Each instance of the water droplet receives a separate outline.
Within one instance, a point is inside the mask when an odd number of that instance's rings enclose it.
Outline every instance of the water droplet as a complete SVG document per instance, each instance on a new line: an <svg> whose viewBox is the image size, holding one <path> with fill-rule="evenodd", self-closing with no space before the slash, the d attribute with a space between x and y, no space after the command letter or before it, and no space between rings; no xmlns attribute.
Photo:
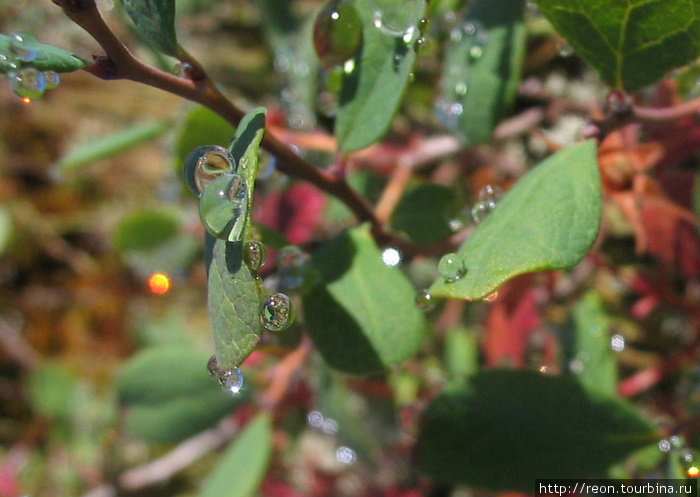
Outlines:
<svg viewBox="0 0 700 497"><path fill-rule="evenodd" d="M246 263L251 270L252 271L258 271L264 264L266 260L266 250L264 244L258 240L250 240L245 246L243 255Z"/></svg>
<svg viewBox="0 0 700 497"><path fill-rule="evenodd" d="M406 0L399 2L385 2L382 8L377 8L374 12L373 25L383 33L391 36L402 37L405 43L409 43L413 40L415 33L418 31L415 17L415 13L421 9L423 0Z"/></svg>
<svg viewBox="0 0 700 497"><path fill-rule="evenodd" d="M348 60L353 58L360 48L362 40L362 21L354 5L349 0L331 0L321 9L316 18L314 24L313 39L316 52L325 67L329 67L341 64Z"/></svg>
<svg viewBox="0 0 700 497"><path fill-rule="evenodd" d="M234 395L238 394L244 386L244 377L239 368L232 368L234 369L219 371L218 380L223 389Z"/></svg>
<svg viewBox="0 0 700 497"><path fill-rule="evenodd" d="M585 367L584 363L581 360L575 359L569 362L569 369L572 373L576 374L580 374L584 372Z"/></svg>
<svg viewBox="0 0 700 497"><path fill-rule="evenodd" d="M438 98L435 102L435 112L438 122L448 129L455 130L459 127L464 112L464 108L462 103L456 101L443 98Z"/></svg>
<svg viewBox="0 0 700 497"><path fill-rule="evenodd" d="M46 89L53 89L57 87L60 83L61 79L59 74L54 71L48 70L43 72L46 84Z"/></svg>
<svg viewBox="0 0 700 497"><path fill-rule="evenodd" d="M425 311L430 311L435 308L435 304L434 300L432 296L427 289L422 289L417 292L415 299L415 304L420 310Z"/></svg>
<svg viewBox="0 0 700 497"><path fill-rule="evenodd" d="M336 451L336 459L340 462L344 464L350 465L354 463L356 459L356 454L354 450L346 446L340 446Z"/></svg>
<svg viewBox="0 0 700 497"><path fill-rule="evenodd" d="M628 94L621 90L614 90L609 93L606 100L607 108L610 113L619 115L630 113L633 102L632 97Z"/></svg>
<svg viewBox="0 0 700 497"><path fill-rule="evenodd" d="M497 300L499 296L499 292L497 291L495 291L485 297L484 298L483 300L490 303L495 301Z"/></svg>
<svg viewBox="0 0 700 497"><path fill-rule="evenodd" d="M504 193L502 189L498 186L489 184L481 188L478 193L478 201L490 201L497 202L503 197Z"/></svg>
<svg viewBox="0 0 700 497"><path fill-rule="evenodd" d="M573 47L570 44L566 39L558 39L557 44L558 52L559 56L564 58L571 57L574 53Z"/></svg>
<svg viewBox="0 0 700 497"><path fill-rule="evenodd" d="M666 452L670 451L671 447L671 443L667 440L663 439L658 442L658 446L659 448L662 452Z"/></svg>
<svg viewBox="0 0 700 497"><path fill-rule="evenodd" d="M112 0L99 0L99 5L101 10L107 11L111 11L114 7L114 1Z"/></svg>
<svg viewBox="0 0 700 497"><path fill-rule="evenodd" d="M395 248L391 247L386 249L382 252L382 259L385 264L392 267L399 265L402 259L402 256L399 250Z"/></svg>
<svg viewBox="0 0 700 497"><path fill-rule="evenodd" d="M472 218L475 223L479 223L483 221L496 207L496 202L492 201L478 201L472 208L471 215L472 213Z"/></svg>
<svg viewBox="0 0 700 497"><path fill-rule="evenodd" d="M320 412L315 410L311 411L307 414L307 423L312 427L317 428L321 428L323 424L324 420L324 415Z"/></svg>
<svg viewBox="0 0 700 497"><path fill-rule="evenodd" d="M196 194L201 195L210 182L224 174L234 172L236 167L235 160L229 151L225 148L218 145L209 145L196 148L190 152L185 160L184 169L184 175L190 187Z"/></svg>
<svg viewBox="0 0 700 497"><path fill-rule="evenodd" d="M695 457L694 453L690 450L687 450L683 452L682 456L683 460L687 463L690 463L694 461Z"/></svg>
<svg viewBox="0 0 700 497"><path fill-rule="evenodd" d="M293 311L291 299L285 293L277 293L267 297L263 304L260 317L262 323L265 328L271 331L281 331L289 327L293 321Z"/></svg>
<svg viewBox="0 0 700 497"><path fill-rule="evenodd" d="M353 73L356 67L355 60L353 59L349 59L351 60L346 61L343 66L343 72L347 75L349 75Z"/></svg>
<svg viewBox="0 0 700 497"><path fill-rule="evenodd" d="M443 278L449 283L457 281L466 275L467 269L463 260L457 253L449 253L444 255L443 255L438 264L438 271Z"/></svg>
<svg viewBox="0 0 700 497"><path fill-rule="evenodd" d="M207 368L210 376L218 376L219 372L218 361L216 355L212 355L209 360L207 364Z"/></svg>
<svg viewBox="0 0 700 497"><path fill-rule="evenodd" d="M18 97L23 98L36 99L41 97L46 89L46 80L43 73L32 67L26 67L17 72L10 73L9 76L11 86L13 91Z"/></svg>
<svg viewBox="0 0 700 497"><path fill-rule="evenodd" d="M16 33L11 37L10 48L13 54L23 62L32 62L38 57L38 51L35 47L38 42L35 36L28 33Z"/></svg>
<svg viewBox="0 0 700 497"><path fill-rule="evenodd" d="M487 32L484 27L479 21L473 20L466 20L458 30L462 31L455 34L451 33L451 40L463 42L466 44L467 53L470 60L474 61L479 59L483 54L485 46L487 42Z"/></svg>
<svg viewBox="0 0 700 497"><path fill-rule="evenodd" d="M618 352L622 351L625 347L625 339L622 335L616 334L611 337L611 347L614 351Z"/></svg>
<svg viewBox="0 0 700 497"><path fill-rule="evenodd" d="M671 435L673 436L669 437L669 441L674 448L680 448L684 446L685 445L685 441L683 438L676 435Z"/></svg>
<svg viewBox="0 0 700 497"><path fill-rule="evenodd" d="M230 241L240 241L246 224L248 209L248 204L247 200L248 192L245 180L242 176L236 173L228 173L210 182L205 189L200 198L200 220L209 233L218 238Z"/></svg>
<svg viewBox="0 0 700 497"><path fill-rule="evenodd" d="M338 430L338 425L337 421L331 418L325 418L321 424L320 428L322 432L329 435L333 435L337 434Z"/></svg>
<svg viewBox="0 0 700 497"><path fill-rule="evenodd" d="M188 78L191 73L193 68L191 64L187 62L180 61L175 64L173 68L173 73L179 77L184 78Z"/></svg>

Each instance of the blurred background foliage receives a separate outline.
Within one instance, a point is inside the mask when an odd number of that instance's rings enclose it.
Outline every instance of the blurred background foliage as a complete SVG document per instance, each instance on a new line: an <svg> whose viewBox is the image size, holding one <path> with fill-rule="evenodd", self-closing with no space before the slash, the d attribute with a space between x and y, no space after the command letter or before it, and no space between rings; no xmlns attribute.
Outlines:
<svg viewBox="0 0 700 497"><path fill-rule="evenodd" d="M206 374L205 365L211 350L201 229L195 199L180 179L183 157L198 144L228 144L234 130L214 114L161 91L126 81L103 81L79 72L65 75L59 87L28 105L17 99L3 79L0 88L0 497L88 495L314 496L432 497L473 495L466 488L430 486L415 471L412 454L421 413L430 399L483 366L519 367L554 374L568 370L591 388L629 398L660 428L660 442L614 468L613 475L683 477L694 464L700 417L700 371L696 366L700 328L700 268L696 226L671 233L663 227L676 221L671 208L659 207L641 224L647 243L640 250L639 227L629 222L611 194L606 199L602 234L592 254L574 270L523 276L504 286L495 302L469 303L446 301L429 312L430 328L420 354L382 376L355 379L330 370L318 356L293 366L281 360L302 344L303 322L277 337L269 337L243 367L248 385L238 399L228 398ZM506 187L553 150L576 140L588 114L605 100L606 88L528 4L525 69L513 114L534 121L481 146L453 150L405 175L396 164L402 153L410 155L424 138L445 136L445 125L434 112L450 15L466 2L431 2L431 24L401 110L383 143L354 156L348 165L351 184L379 206L396 205L390 225L420 244L428 245L450 235L452 222L475 201L480 188L492 182ZM321 72L308 35L319 1L178 0L177 37L239 106L267 105L269 120L314 163L326 167L334 162L332 143L316 130L331 130L333 73ZM312 187L274 173L274 159L263 153L263 167L271 170L259 187L255 215L268 246L279 248L289 241L310 249L355 221L341 204ZM49 1L0 2L0 32L26 31L86 58L101 49ZM700 208L697 147L693 141L681 158L664 156L659 173L667 192L697 216ZM139 57L169 71L175 62L141 44L110 0L97 1L111 27ZM162 479L148 461L167 459L173 445L206 429L218 440L195 439L202 456ZM640 96L648 102L699 95L693 66ZM425 288L436 276L436 258L419 256L402 264L417 288ZM609 141L599 160L614 170L627 158ZM250 407L277 394L272 420ZM273 376L291 376L283 393L269 391ZM151 278L157 272L170 278L167 289ZM657 133L647 142L668 144L668 136ZM696 122L678 131L695 137ZM637 156L649 158L652 151L639 147Z"/></svg>

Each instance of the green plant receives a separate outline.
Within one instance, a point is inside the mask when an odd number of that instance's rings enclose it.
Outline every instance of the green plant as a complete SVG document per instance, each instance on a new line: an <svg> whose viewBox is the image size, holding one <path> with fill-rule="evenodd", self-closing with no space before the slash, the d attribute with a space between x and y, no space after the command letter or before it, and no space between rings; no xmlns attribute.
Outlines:
<svg viewBox="0 0 700 497"><path fill-rule="evenodd" d="M221 394L195 365L206 362L192 342L160 344L128 360L116 389L130 434L153 443L177 443L200 456L235 438L196 496L298 495L281 452L301 449L274 439L275 429L301 441L305 424L343 442L334 453L340 466L322 470L340 480L344 467L361 460L364 470L389 467L394 457L407 467L384 485L377 477L351 495L445 496L458 486L534 493L534 479L645 475L665 464L668 477L683 477L694 463L693 382L689 365L698 355L700 247L698 232L697 125L693 120L700 103L683 84L698 70L692 64L700 54L700 1L537 0L543 18L522 0L337 0L298 7L315 13L314 22L302 22L291 3L262 0L253 3L278 66L287 68L287 123L260 107L246 113L223 94L200 62L178 42L174 0L121 0L135 34L152 50L153 66L137 58L106 23L93 0L54 0L104 51L90 63L25 34L0 37L0 66L18 97L37 100L57 74L83 70L105 80L126 79L163 90L198 104L182 121L175 149L183 180L195 194L205 235L204 251L208 306L215 353L208 370L234 398ZM610 89L602 112L591 111L581 140L545 157L519 136L547 124L558 104L581 116L590 109L565 95L554 99L537 81L536 55L565 39ZM192 197L172 209L141 209L122 218L112 242L133 272L144 278L154 271L170 274L190 268L199 251L177 219ZM63 157L57 168L65 174L164 134L172 125L168 120L139 126ZM650 418L665 409L652 406L647 398L661 397L670 374L682 373L674 426L663 431ZM256 193L261 155L272 156L277 173L300 182ZM114 487L129 492L153 484L148 465L122 473ZM654 351L656 364L628 359L618 374L617 353L624 349L626 338ZM685 338L653 338L671 313L679 317ZM291 206L288 213L254 219L255 207L276 202ZM311 130L310 118L333 129L331 150ZM165 480L189 465L175 461L174 452L151 464L166 464ZM37 403L56 424L72 417L51 402ZM520 161L498 155L506 141L530 154ZM673 174L690 184L691 193L675 196ZM488 169L484 164L500 158L517 166ZM177 62L176 74L156 67L170 58ZM319 204L331 198L322 230ZM291 230L292 217L315 236ZM278 252L275 263L265 261L265 246ZM425 100L435 107L437 119L426 117ZM685 103L670 105L671 96L689 96ZM55 374L63 388L74 380ZM561 148L545 139L546 152Z"/></svg>

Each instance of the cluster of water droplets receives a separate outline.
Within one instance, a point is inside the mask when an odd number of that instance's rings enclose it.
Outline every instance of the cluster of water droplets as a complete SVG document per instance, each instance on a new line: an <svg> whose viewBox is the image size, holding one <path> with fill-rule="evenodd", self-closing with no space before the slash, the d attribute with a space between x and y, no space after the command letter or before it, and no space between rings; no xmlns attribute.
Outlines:
<svg viewBox="0 0 700 497"><path fill-rule="evenodd" d="M469 89L469 78L470 66L482 57L488 40L487 32L480 21L469 19L465 19L450 29L450 40L454 54L448 60L448 66L442 82L442 91L441 95L434 104L437 121L451 131L459 133L465 110L464 105L465 97ZM462 137L466 140L469 137Z"/></svg>
<svg viewBox="0 0 700 497"><path fill-rule="evenodd" d="M672 435L667 438L662 439L656 444L661 452L668 454L669 457L674 458L682 465L687 476L691 478L697 478L700 474L700 464L697 460L695 451L688 447L684 437L676 435Z"/></svg>
<svg viewBox="0 0 700 497"><path fill-rule="evenodd" d="M316 409L307 413L307 424L312 428L321 432L326 435L332 436L336 436L338 432L338 424L336 420L330 417L324 416L324 414ZM335 457L337 461L348 466L356 462L357 456L356 451L346 445L337 446L335 453Z"/></svg>
<svg viewBox="0 0 700 497"><path fill-rule="evenodd" d="M12 91L26 102L39 98L47 91L56 87L60 84L60 75L56 72L51 70L41 71L34 67L33 63L39 55L36 45L38 41L33 35L26 33L16 33L11 36L10 47L11 54L0 54L0 64L10 67L7 74Z"/></svg>
<svg viewBox="0 0 700 497"><path fill-rule="evenodd" d="M496 207L498 203L502 198L504 194L503 190L498 185L487 185L479 190L476 203L472 207L465 209L452 219L447 222L453 231L459 231L472 222L478 224L482 222Z"/></svg>
<svg viewBox="0 0 700 497"><path fill-rule="evenodd" d="M219 366L216 356L212 356L209 360L207 366L210 376L214 377L218 381L222 388L233 395L237 395L240 392L244 385L244 376L238 367L225 369Z"/></svg>

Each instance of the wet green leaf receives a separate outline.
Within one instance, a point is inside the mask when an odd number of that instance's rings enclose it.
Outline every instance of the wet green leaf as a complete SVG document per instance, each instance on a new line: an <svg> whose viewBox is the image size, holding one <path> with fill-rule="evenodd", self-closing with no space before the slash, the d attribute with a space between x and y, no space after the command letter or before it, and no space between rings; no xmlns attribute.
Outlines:
<svg viewBox="0 0 700 497"><path fill-rule="evenodd" d="M528 370L487 370L474 375L462 387L444 393L430 405L425 413L417 447L419 470L442 483L469 485L493 491L517 491L535 495L535 479L603 477L611 465L640 448L654 442L657 436L652 426L634 407L620 400L588 391L571 377L551 376Z"/></svg>
<svg viewBox="0 0 700 497"><path fill-rule="evenodd" d="M133 22L138 33L147 43L166 55L176 56L179 51L175 30L175 0L122 0L122 5Z"/></svg>
<svg viewBox="0 0 700 497"><path fill-rule="evenodd" d="M191 347L164 346L141 351L127 362L117 381L117 388L120 404L126 408L126 425L130 433L145 440L159 442L177 442L213 425L224 415L230 412L245 399L245 395L233 397L222 390L216 380L207 375L208 354Z"/></svg>
<svg viewBox="0 0 700 497"><path fill-rule="evenodd" d="M362 20L363 26L363 43L360 51L354 60L354 70L345 76L340 97L340 108L336 119L335 134L342 152L351 152L371 145L386 133L401 103L416 57L412 44L414 36L407 36L408 42L404 41L401 34L395 36L384 32L375 26L375 11L395 8L395 0L355 0L354 4ZM425 11L425 2L410 2L406 8L416 10L404 13L410 21L405 25L415 27Z"/></svg>
<svg viewBox="0 0 700 497"><path fill-rule="evenodd" d="M446 106L446 125L453 129L465 145L473 145L490 140L494 129L509 111L515 97L521 76L521 67L525 51L524 2L520 0L477 0L471 4L463 25L469 28L465 31L462 26L454 27L452 40L447 47L441 93L442 105ZM454 110L460 109L461 113Z"/></svg>
<svg viewBox="0 0 700 497"><path fill-rule="evenodd" d="M76 71L84 67L87 63L80 58L62 49L48 45L42 44L32 38L25 41L25 46L30 49L37 50L39 55L30 64L38 70L45 71L51 70L59 73L63 73ZM4 74L15 70L10 63L15 57L11 49L11 37L0 33L0 54L5 56L8 60L0 60L0 73ZM21 63L20 65L26 65L26 63Z"/></svg>
<svg viewBox="0 0 700 497"><path fill-rule="evenodd" d="M262 290L254 272L244 262L242 257L243 243L250 239L251 223L249 218L245 226L244 242L226 242L207 235L208 298L209 315L214 335L214 344L219 366L226 369L238 367L255 348L262 334L262 325L260 319L260 312L262 305ZM242 175L247 183L249 208L248 217L252 210L251 206L254 190L254 184L258 168L258 153L264 130L265 120L265 109L258 108L248 114L240 123L230 149L238 165L238 173Z"/></svg>
<svg viewBox="0 0 700 497"><path fill-rule="evenodd" d="M271 420L268 414L263 413L250 421L238 435L222 457L214 471L205 479L204 488L198 497L255 497L267 470L272 452L273 433Z"/></svg>
<svg viewBox="0 0 700 497"><path fill-rule="evenodd" d="M75 170L103 159L112 157L128 149L148 142L162 135L171 128L171 122L155 122L135 125L124 130L96 138L76 146L61 158L56 167L61 173Z"/></svg>
<svg viewBox="0 0 700 497"><path fill-rule="evenodd" d="M326 243L313 257L313 264L319 272L322 283L311 290L304 298L305 319L309 334L325 360L333 367L350 373L365 374L382 370L400 363L417 352L422 340L426 325L424 316L414 305L415 291L406 276L397 268L385 265L367 227L362 226L343 233Z"/></svg>
<svg viewBox="0 0 700 497"><path fill-rule="evenodd" d="M429 290L433 296L473 300L480 299L492 293L504 282L520 274L544 270L569 268L577 264L586 254L597 237L601 213L601 188L594 141L589 141L570 146L547 159L520 179L498 204L494 211L482 222L459 249L457 254L464 260L467 270L466 276L449 283L443 278L438 279Z"/></svg>
<svg viewBox="0 0 700 497"><path fill-rule="evenodd" d="M601 299L597 294L592 292L585 295L576 306L573 314L576 330L576 338L575 353L571 363L571 368L585 387L612 396L616 394L618 385L617 360L615 353L611 347L611 339L608 318Z"/></svg>
<svg viewBox="0 0 700 497"><path fill-rule="evenodd" d="M408 190L393 211L390 223L393 229L405 233L412 240L420 244L427 245L440 241L453 233L448 223L454 216L458 209L458 201L454 189L442 185L427 183Z"/></svg>
<svg viewBox="0 0 700 497"><path fill-rule="evenodd" d="M536 0L540 9L561 35L565 37L580 56L599 71L604 80L613 87L633 92L659 80L670 70L692 61L700 55L700 0L631 0L623 2L616 0L588 0L584 2L565 0Z"/></svg>

